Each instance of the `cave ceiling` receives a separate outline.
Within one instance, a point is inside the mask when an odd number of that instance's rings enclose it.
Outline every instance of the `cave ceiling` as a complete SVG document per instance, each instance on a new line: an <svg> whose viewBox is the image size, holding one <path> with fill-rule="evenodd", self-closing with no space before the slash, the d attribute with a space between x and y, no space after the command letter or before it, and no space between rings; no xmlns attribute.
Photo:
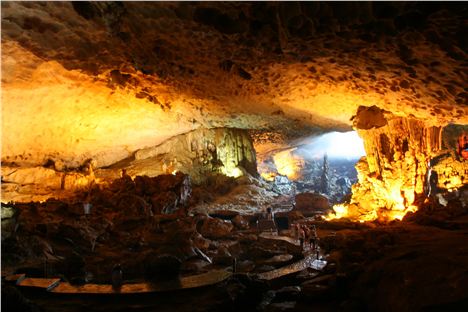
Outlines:
<svg viewBox="0 0 468 312"><path fill-rule="evenodd" d="M130 155L136 150L159 144L170 137L199 128L232 127L282 133L281 137L295 139L321 131L351 129L351 119L358 107L375 105L396 115L423 120L429 124L444 125L448 123L468 124L466 40L467 9L465 4L415 3L296 3L264 2L260 3L212 2L185 3L163 2L2 2L2 162L41 163L50 158L78 165L86 159L94 158L99 166L108 165Z"/></svg>

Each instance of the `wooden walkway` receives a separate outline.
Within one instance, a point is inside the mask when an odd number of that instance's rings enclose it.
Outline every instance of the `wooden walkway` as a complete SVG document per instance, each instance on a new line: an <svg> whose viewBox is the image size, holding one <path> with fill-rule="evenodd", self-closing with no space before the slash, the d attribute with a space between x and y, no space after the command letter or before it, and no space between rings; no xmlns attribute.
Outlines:
<svg viewBox="0 0 468 312"><path fill-rule="evenodd" d="M307 268L311 268L317 270L321 270L326 266L327 262L324 260L320 260L316 259L316 254L309 254L303 259L299 261L275 270L258 274L256 275L260 279L267 280L271 280L275 279L291 274L301 271Z"/></svg>
<svg viewBox="0 0 468 312"><path fill-rule="evenodd" d="M26 278L24 276L13 276L9 278L10 281L15 282L17 286L24 287L32 287L45 290L51 293L64 294L130 294L147 293L171 291L184 289L188 289L206 286L213 285L223 281L233 274L225 270L215 270L210 272L192 276L182 277L176 280L153 283L143 283L125 284L118 290L114 290L111 284L96 284L72 285L67 282L60 282L60 279L40 278Z"/></svg>

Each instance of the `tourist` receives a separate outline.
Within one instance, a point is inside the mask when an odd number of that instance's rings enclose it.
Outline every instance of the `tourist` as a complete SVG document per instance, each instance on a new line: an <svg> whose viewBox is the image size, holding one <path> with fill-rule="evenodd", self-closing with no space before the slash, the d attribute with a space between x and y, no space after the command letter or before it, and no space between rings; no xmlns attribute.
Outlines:
<svg viewBox="0 0 468 312"><path fill-rule="evenodd" d="M311 243L310 245L311 237L311 231L309 227L308 226L304 226L305 239L306 245L307 243L309 250L311 247Z"/></svg>
<svg viewBox="0 0 468 312"><path fill-rule="evenodd" d="M304 245L305 233L303 227L300 226L299 229L299 237L300 245L302 250L304 249Z"/></svg>

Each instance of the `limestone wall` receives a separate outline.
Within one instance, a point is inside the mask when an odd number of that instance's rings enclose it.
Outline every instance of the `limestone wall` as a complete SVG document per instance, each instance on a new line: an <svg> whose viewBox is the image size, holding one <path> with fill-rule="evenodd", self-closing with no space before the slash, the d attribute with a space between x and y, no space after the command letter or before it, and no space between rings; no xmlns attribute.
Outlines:
<svg viewBox="0 0 468 312"><path fill-rule="evenodd" d="M147 175L152 176L167 173L173 173L179 171L189 174L195 182L201 182L206 174L213 173L219 173L235 177L243 175L243 170L253 175L257 175L255 151L253 147L252 141L247 131L239 129L227 128L218 128L214 129L200 129L176 136L166 141L160 145L140 150L135 153L135 159L131 164L127 166L127 172L131 175Z"/></svg>
<svg viewBox="0 0 468 312"><path fill-rule="evenodd" d="M51 197L59 198L68 196L75 191L85 189L94 183L109 183L121 176L121 170L125 169L131 177L146 175L152 177L160 175L181 172L189 174L195 183L203 182L207 174L218 173L235 177L240 176L247 172L253 175L257 175L256 157L251 138L246 130L227 128L218 128L214 129L200 129L183 134L175 136L160 145L139 150L134 155L134 159L124 159L109 167L101 168L94 168L92 160L83 171L65 171L40 166L28 167L22 167L2 166L2 202L15 201L25 202L30 201L41 201Z"/></svg>
<svg viewBox="0 0 468 312"><path fill-rule="evenodd" d="M433 165L433 170L437 171L438 177L438 187L442 189L452 190L460 187L468 183L468 161L464 160L459 160L455 158L453 154L447 154L437 160L437 164Z"/></svg>

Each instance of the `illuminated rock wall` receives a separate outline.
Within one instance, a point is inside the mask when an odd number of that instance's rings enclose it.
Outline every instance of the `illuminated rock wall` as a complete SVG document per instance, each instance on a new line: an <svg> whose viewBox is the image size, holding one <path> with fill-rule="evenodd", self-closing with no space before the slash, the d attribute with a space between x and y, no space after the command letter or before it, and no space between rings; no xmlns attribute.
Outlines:
<svg viewBox="0 0 468 312"><path fill-rule="evenodd" d="M358 183L353 186L353 195L349 212L350 217L367 220L372 219L389 219L402 218L406 212L417 209L415 205L424 193L424 187L428 166L428 162L433 154L441 148L441 127L429 127L422 121L394 116L390 113L374 107L361 107L354 119L354 125L364 142L367 156L360 161L356 166L358 173Z"/></svg>
<svg viewBox="0 0 468 312"><path fill-rule="evenodd" d="M468 183L468 161L464 160L457 160L452 154L448 154L443 157L437 161L437 164L432 168L438 173L438 187L442 189L452 190L460 187Z"/></svg>
<svg viewBox="0 0 468 312"><path fill-rule="evenodd" d="M255 151L250 136L246 130L227 128L218 128L214 129L200 129L176 136L157 146L139 150L134 153L134 157L125 159L105 168L96 168L94 161L81 171L63 171L59 169L47 168L41 166L27 167L2 167L2 202L15 201L23 202L32 201L41 201L51 197L61 198L69 196L75 191L85 189L94 183L109 183L120 177L123 168L132 177L146 175L152 177L165 174L180 172L189 174L195 183L203 182L208 174L218 173L234 177L240 176L247 172L253 175L257 175Z"/></svg>
<svg viewBox="0 0 468 312"><path fill-rule="evenodd" d="M431 161L433 169L438 175L438 187L442 189L453 190L459 188L468 183L468 160L466 160L459 154L459 149L458 142L460 137L468 133L468 125L460 125L452 124L445 127L442 134L443 148L440 154Z"/></svg>
<svg viewBox="0 0 468 312"><path fill-rule="evenodd" d="M255 151L249 135L247 131L239 129L225 128L218 128L214 129L200 129L176 136L166 141L160 145L140 150L135 153L135 160L130 163L126 168L128 173L133 176L138 175L143 175L154 176L166 173L172 173L179 171L189 174L195 183L203 181L207 174L214 173L219 173L235 177L243 175L243 169L253 175L257 175Z"/></svg>
<svg viewBox="0 0 468 312"><path fill-rule="evenodd" d="M75 191L85 189L93 183L98 182L91 167L83 172L64 172L39 166L31 167L16 167L2 166L1 175L2 173L2 183L1 188L2 192L1 201L5 203L11 201L19 202L42 201L52 197L58 198L70 196Z"/></svg>

